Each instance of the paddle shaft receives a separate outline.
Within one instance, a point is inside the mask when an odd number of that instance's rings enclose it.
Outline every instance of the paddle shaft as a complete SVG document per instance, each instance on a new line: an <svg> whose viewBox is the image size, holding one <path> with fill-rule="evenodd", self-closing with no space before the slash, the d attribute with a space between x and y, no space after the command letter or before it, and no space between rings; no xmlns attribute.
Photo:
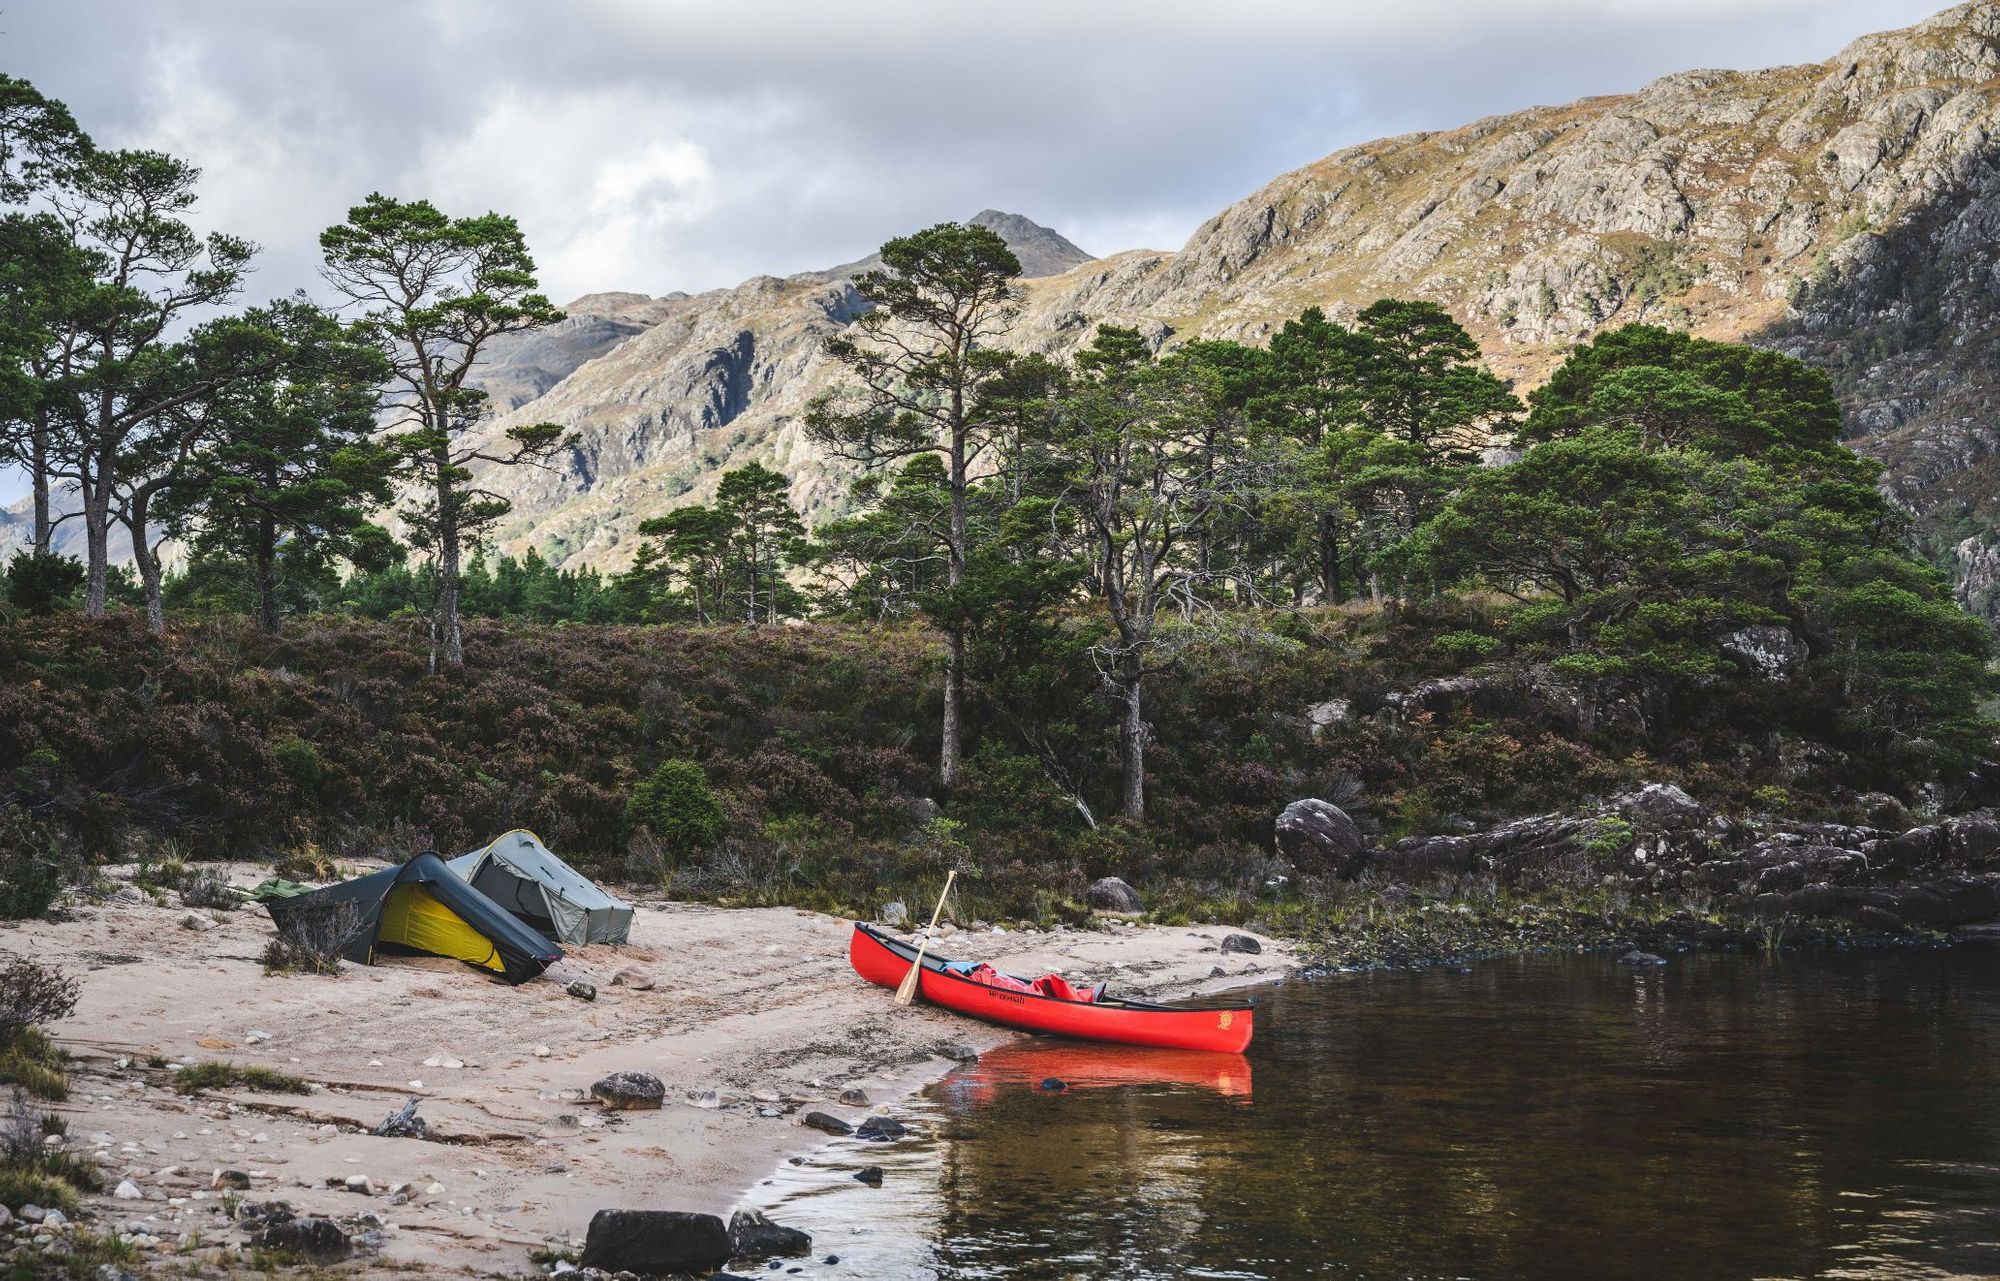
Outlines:
<svg viewBox="0 0 2000 1281"><path fill-rule="evenodd" d="M908 1006L913 1002L918 988L923 961L928 944L941 916L942 908L951 890L956 874L955 868L949 872L924 938L921 942L911 969L897 989L895 1001L898 1006Z"/></svg>

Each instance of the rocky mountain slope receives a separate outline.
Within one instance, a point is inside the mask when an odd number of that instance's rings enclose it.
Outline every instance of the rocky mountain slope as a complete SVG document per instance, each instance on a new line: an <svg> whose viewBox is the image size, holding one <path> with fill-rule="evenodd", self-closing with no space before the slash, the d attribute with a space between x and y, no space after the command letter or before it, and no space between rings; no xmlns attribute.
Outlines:
<svg viewBox="0 0 2000 1281"><path fill-rule="evenodd" d="M1528 387L1547 373L1567 346L1603 328L1642 319L1714 337L1778 345L1829 367L1842 383L1857 444L1889 462L1888 488L1911 510L1934 553L1960 563L1968 597L1982 606L2000 580L2000 461L1993 461L2000 330L1992 300L2000 215L2000 5L1984 2L1957 6L1914 28L1861 38L1827 62L1760 71L1694 71L1666 77L1643 89L1350 147L1282 177L1207 221L1178 252L1132 251L1095 261L1023 219L987 214L1024 252L1031 279L1015 344L1055 352L1075 347L1103 320L1139 325L1163 343L1200 335L1260 341L1307 304L1345 315L1384 295L1424 296L1450 307L1476 335L1496 368ZM850 284L854 266L686 297L581 309L562 356L509 359L508 401L576 356L589 357L494 425L548 419L579 429L579 444L561 473L520 471L494 480L518 502L506 541L579 562L615 566L629 560L637 520L709 491L719 470L758 458L793 476L795 498L813 512L838 506L846 477L799 436L799 409L838 376L818 347L865 306ZM647 326L599 352L619 324Z"/></svg>

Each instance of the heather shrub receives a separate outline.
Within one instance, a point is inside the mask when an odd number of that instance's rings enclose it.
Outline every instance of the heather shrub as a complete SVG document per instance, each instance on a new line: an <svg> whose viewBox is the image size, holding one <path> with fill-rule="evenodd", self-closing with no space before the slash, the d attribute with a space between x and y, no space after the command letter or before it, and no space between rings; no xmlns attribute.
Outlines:
<svg viewBox="0 0 2000 1281"><path fill-rule="evenodd" d="M38 821L17 805L5 804L6 796L0 792L0 919L26 919L42 915L56 899L65 881L80 878L85 868L75 838L55 823Z"/></svg>
<svg viewBox="0 0 2000 1281"><path fill-rule="evenodd" d="M336 902L315 908L295 909L287 913L260 958L266 973L305 973L332 976L338 976L343 949L362 927L361 906L352 902Z"/></svg>
<svg viewBox="0 0 2000 1281"><path fill-rule="evenodd" d="M68 1016L74 1008L78 995L78 983L60 971L19 956L10 955L0 962L0 1049L14 1046L30 1028L58 1021Z"/></svg>
<svg viewBox="0 0 2000 1281"><path fill-rule="evenodd" d="M185 874L179 882L179 893L182 904L190 908L226 911L232 911L238 906L239 898L237 892L230 887L221 873L210 867Z"/></svg>

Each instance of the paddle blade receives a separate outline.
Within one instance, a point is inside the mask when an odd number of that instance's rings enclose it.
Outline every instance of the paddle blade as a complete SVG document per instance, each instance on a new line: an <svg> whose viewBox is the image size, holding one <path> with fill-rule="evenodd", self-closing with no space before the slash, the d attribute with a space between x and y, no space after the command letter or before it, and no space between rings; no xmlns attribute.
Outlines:
<svg viewBox="0 0 2000 1281"><path fill-rule="evenodd" d="M895 1004L899 1006L908 1006L912 1004L917 993L922 967L922 961L920 956L899 985L895 995Z"/></svg>

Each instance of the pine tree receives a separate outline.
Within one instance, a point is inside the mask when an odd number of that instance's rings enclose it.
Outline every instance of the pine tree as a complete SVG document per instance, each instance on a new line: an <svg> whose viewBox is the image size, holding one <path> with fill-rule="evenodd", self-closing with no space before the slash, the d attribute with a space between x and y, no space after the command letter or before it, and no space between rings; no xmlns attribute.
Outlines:
<svg viewBox="0 0 2000 1281"><path fill-rule="evenodd" d="M964 581L970 549L967 522L975 468L1003 428L982 411L977 388L1003 361L988 348L1008 330L1017 311L1019 262L1000 236L982 227L946 223L885 243L880 252L881 268L861 275L855 287L874 306L856 322L856 332L829 339L826 352L849 369L857 385L815 403L808 417L808 433L837 452L871 467L933 451L944 459L948 502L944 531L947 583L954 590ZM946 626L947 651L939 763L940 780L947 788L957 781L960 765L965 665L964 629Z"/></svg>
<svg viewBox="0 0 2000 1281"><path fill-rule="evenodd" d="M463 559L479 538L511 509L511 502L480 483L476 469L544 464L566 445L566 431L551 422L516 426L495 442L475 433L488 397L469 381L481 355L495 337L542 328L564 317L537 289L534 264L516 220L496 213L452 219L424 200L406 202L374 194L321 236L327 282L360 311L362 328L387 353L399 399L397 430L387 437L423 496L400 511L417 544L435 561L434 658L450 668L464 665L460 596Z"/></svg>

